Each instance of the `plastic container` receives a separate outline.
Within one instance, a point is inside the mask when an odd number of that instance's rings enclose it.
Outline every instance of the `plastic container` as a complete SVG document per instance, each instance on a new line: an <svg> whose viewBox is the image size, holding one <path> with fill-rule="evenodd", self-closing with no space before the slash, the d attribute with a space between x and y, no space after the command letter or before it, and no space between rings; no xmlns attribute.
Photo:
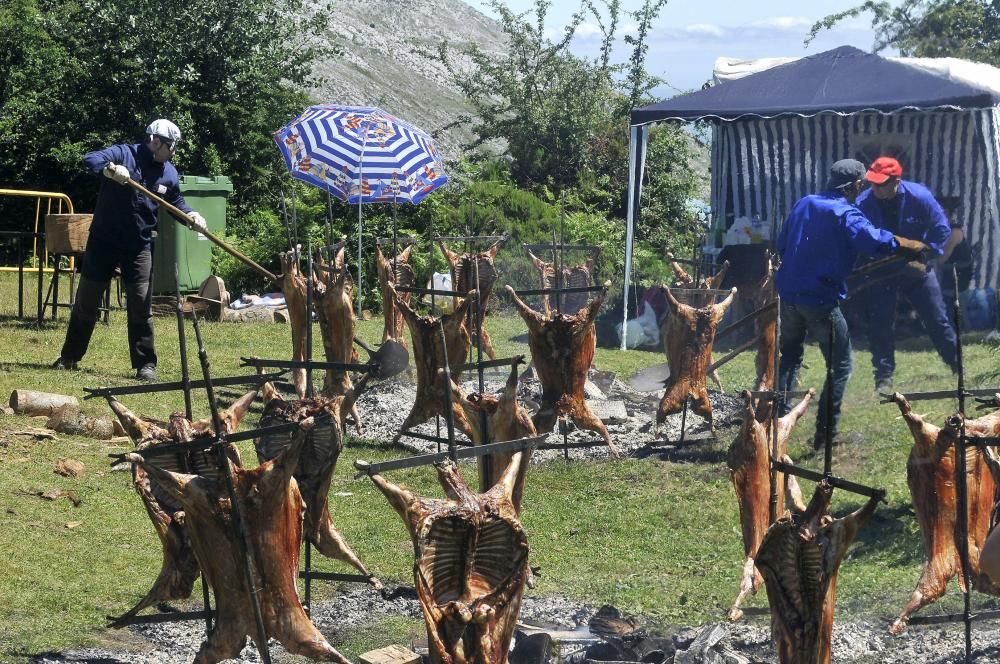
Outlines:
<svg viewBox="0 0 1000 664"><path fill-rule="evenodd" d="M212 243L204 236L181 225L167 212L161 209L159 213L158 233L154 245L153 294L174 294L174 263L178 266L179 283L181 292L197 291L201 283L211 275ZM218 236L225 233L227 200L233 189L230 179L225 176L208 177L198 176L186 176L180 179L180 192L190 207L205 218L209 231Z"/></svg>

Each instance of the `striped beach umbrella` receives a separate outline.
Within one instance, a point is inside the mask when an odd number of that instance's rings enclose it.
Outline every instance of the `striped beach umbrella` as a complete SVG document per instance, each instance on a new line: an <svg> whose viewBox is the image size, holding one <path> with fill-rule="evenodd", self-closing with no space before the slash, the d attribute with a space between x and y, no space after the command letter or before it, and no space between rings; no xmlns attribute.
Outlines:
<svg viewBox="0 0 1000 664"><path fill-rule="evenodd" d="M431 137L422 130L378 108L334 105L325 104L310 107L274 134L274 139L292 176L327 191L349 203L402 202L419 203L428 193L448 182L441 157Z"/></svg>

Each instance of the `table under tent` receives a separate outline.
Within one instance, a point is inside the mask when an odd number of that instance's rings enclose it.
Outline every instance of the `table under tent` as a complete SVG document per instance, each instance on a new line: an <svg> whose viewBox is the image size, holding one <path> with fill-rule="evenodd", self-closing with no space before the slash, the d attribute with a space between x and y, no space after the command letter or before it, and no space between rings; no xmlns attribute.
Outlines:
<svg viewBox="0 0 1000 664"><path fill-rule="evenodd" d="M887 58L844 46L815 55L794 60L772 59L729 66L711 87L633 110L630 125L630 180L627 223L623 331L628 310L635 226L639 217L645 151L651 125L663 122L707 122L711 124L711 190L712 228L707 241L712 252L732 227L778 228L797 199L821 190L833 161L850 157L868 163L881 154L897 157L904 167L904 178L926 184L937 197L957 197L961 202L957 213L974 253L973 288L1000 288L1000 68L951 58Z"/></svg>

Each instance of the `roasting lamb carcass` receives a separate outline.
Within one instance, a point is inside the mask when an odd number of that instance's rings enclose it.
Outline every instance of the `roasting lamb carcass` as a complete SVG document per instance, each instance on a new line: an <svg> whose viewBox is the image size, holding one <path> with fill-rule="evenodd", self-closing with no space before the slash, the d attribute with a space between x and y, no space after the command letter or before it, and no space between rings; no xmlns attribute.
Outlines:
<svg viewBox="0 0 1000 664"><path fill-rule="evenodd" d="M134 467L133 487L141 499L161 543L163 559L160 572L152 587L138 603L122 615L111 619L109 626L120 627L144 609L162 602L189 597L200 570L184 527L185 517L182 505L172 497L166 489L153 479L140 467ZM109 398L109 405L138 450L147 450L157 446L191 442L214 435L210 420L189 421L180 413L174 413L166 425L137 416L114 398ZM220 474L214 455L207 449L158 457L159 465L181 472L188 472L215 478ZM249 392L219 415L226 433L235 432L257 394L257 389ZM240 464L239 452L235 446L230 445L226 453L236 465Z"/></svg>
<svg viewBox="0 0 1000 664"><path fill-rule="evenodd" d="M387 286L391 283L395 286L413 287L416 281L412 267L409 263L413 247L412 243L405 248L396 256L394 261L383 254L380 246L376 245L376 264L379 283L382 295L384 326L382 341L394 340L406 347L407 343L404 332L404 322L403 315L396 305L394 296ZM399 298L408 305L411 301L412 293L398 293Z"/></svg>
<svg viewBox="0 0 1000 664"><path fill-rule="evenodd" d="M538 432L545 433L552 431L559 417L567 414L581 428L600 433L614 455L618 454L617 447L612 442L606 426L590 409L585 400L585 385L596 347L596 332L594 323L611 283L606 281L603 289L589 304L574 315L555 313L543 314L536 311L521 300L511 286L507 285L506 289L528 328L528 342L535 370L542 387L541 407L534 417L534 423Z"/></svg>
<svg viewBox="0 0 1000 664"><path fill-rule="evenodd" d="M484 251L458 254L450 250L442 240L439 245L449 264L452 278L453 290L457 292L469 292L478 288L481 315L480 326L482 333L482 348L491 359L496 359L496 354L490 337L485 325L485 317L487 313L487 306L497 278L497 274L494 264L495 257L506 238L496 242ZM473 327L470 331L472 335L472 343L477 344L476 331ZM460 297L454 297L453 302L454 308L458 307ZM478 286L477 283L477 267L478 269Z"/></svg>
<svg viewBox="0 0 1000 664"><path fill-rule="evenodd" d="M349 363L357 362L357 353L353 346L355 319L352 302L353 281L347 269L345 259L345 250L342 246L336 253L332 265L318 261L315 267L314 300L319 320L325 355L328 362ZM326 397L345 396L352 388L350 373L345 370L326 369L322 394ZM363 426L356 402L352 402L351 409L357 435L363 435Z"/></svg>
<svg viewBox="0 0 1000 664"><path fill-rule="evenodd" d="M301 422L325 414L330 416L328 421L315 424L309 432L297 466L293 473L304 502L304 537L323 555L349 564L366 576L377 590L383 586L366 568L333 524L328 503L330 486L339 456L343 448L343 431L346 414L365 387L369 374L365 374L354 388L343 395L335 397L285 401L268 382L262 388L264 404L260 428L291 422ZM285 433L254 439L258 460L262 463L276 458L292 444L293 438Z"/></svg>
<svg viewBox="0 0 1000 664"><path fill-rule="evenodd" d="M711 363L714 338L719 323L734 300L737 289L732 287L729 295L722 302L697 308L678 302L669 288L663 288L669 308L662 332L670 373L666 381L666 388L658 408L656 419L656 434L668 415L682 411L686 400L690 399L691 410L708 420L713 434L712 408L706 385L706 374Z"/></svg>
<svg viewBox="0 0 1000 664"><path fill-rule="evenodd" d="M831 644L836 595L836 580L842 560L860 528L864 526L875 512L880 498L872 497L863 507L842 519L835 519L828 513L834 487L825 480L818 484L806 510L782 518L770 527L758 550L756 565L764 577L771 614L771 631L781 664L828 664L831 660Z"/></svg>
<svg viewBox="0 0 1000 664"><path fill-rule="evenodd" d="M897 620L889 628L890 633L898 635L903 632L911 615L923 607L939 599L946 592L948 580L957 576L961 589L967 587L962 576L958 549L957 500L955 485L955 442L960 432L961 417L951 417L945 427L938 427L927 422L913 411L903 395L895 393L892 398L898 406L915 442L907 461L907 479L921 531L929 556L913 594ZM997 486L982 450L967 446L966 454L970 567L974 589L992 594L1000 594L1000 587L993 584L979 569L979 556L989 531L991 512L996 498ZM1000 410L981 418L965 421L966 434L970 436L995 436L1000 434Z"/></svg>
<svg viewBox="0 0 1000 664"><path fill-rule="evenodd" d="M727 461L737 498L746 560L742 571L739 594L728 613L729 621L739 620L744 615L739 607L747 595L756 592L763 580L756 568L754 560L761 542L771 522L770 509L770 468L771 448L770 421L762 423L756 418L752 395L744 391L745 407L741 429L729 448ZM787 443L794 425L807 409L816 390L809 390L805 397L786 415L777 420L777 458L787 463L792 462L786 455ZM784 473L776 473L777 501L775 515L781 515L785 512L786 478ZM787 478L787 491L790 503L800 511L805 509L794 475Z"/></svg>
<svg viewBox="0 0 1000 664"><path fill-rule="evenodd" d="M769 391L775 388L775 362L777 350L777 307L757 317L754 321L754 332L757 343L755 361L756 374L755 391ZM762 282L754 286L747 292L742 293L752 311L757 311L775 302L773 263L769 259L766 274ZM762 422L770 418L770 401L758 406L758 416Z"/></svg>
<svg viewBox="0 0 1000 664"><path fill-rule="evenodd" d="M464 300L453 313L440 316L429 315L419 316L398 294L390 283L388 289L408 326L413 344L413 356L417 377L417 388L415 401L400 430L393 439L394 446L410 427L424 422L436 415L447 416L446 405L448 399L453 400L454 421L457 429L472 439L472 429L459 403L454 403L454 395L450 386L445 383L442 371L446 354L449 366L457 366L464 363L471 344L471 339L466 323L467 309L474 297L474 293ZM451 376L456 382L459 378L460 373L452 370ZM444 345L442 345L442 328L444 336Z"/></svg>
<svg viewBox="0 0 1000 664"><path fill-rule="evenodd" d="M414 576L417 593L427 628L430 660L434 664L506 664L511 639L516 625L521 599L528 573L528 544L512 497L528 455L517 452L497 483L488 492L477 494L470 490L452 461L437 465L439 480L448 496L447 500L422 498L376 474L370 478L405 522L414 547Z"/></svg>
<svg viewBox="0 0 1000 664"><path fill-rule="evenodd" d="M292 336L292 361L304 361L306 357L305 341L309 322L306 310L307 288L306 279L301 272L299 264L299 251L295 250L279 254L283 272L278 283L285 299ZM302 399L306 393L306 369L296 367L292 372L292 381L297 395Z"/></svg>
<svg viewBox="0 0 1000 664"><path fill-rule="evenodd" d="M459 402L472 429L472 440L477 445L509 441L535 435L537 432L530 416L517 399L518 377L518 366L524 362L524 356L516 356L513 360L504 390L500 396L479 394L464 395L458 386L453 384L455 399ZM515 451L488 454L480 459L489 458L489 463L479 462L480 489L484 491L498 483L504 470L509 466ZM517 482L512 497L514 507L520 512L524 475L528 466L527 462L521 464L522 473ZM486 439L483 438L480 422L483 413L486 413Z"/></svg>
<svg viewBox="0 0 1000 664"><path fill-rule="evenodd" d="M134 454L128 455L129 460L137 464L181 505L185 513L185 526L195 554L216 597L216 621L214 629L198 651L194 664L213 664L239 655L249 635L259 649L264 648L268 637L276 638L289 652L320 660L349 664L327 641L307 616L299 600L296 585L302 528L303 502L293 475L313 420L307 419L293 442L282 454L252 470L231 466L233 483L249 543L249 558L266 634L258 633L250 593L244 572L240 543L233 527L233 516L225 481L171 472Z"/></svg>
<svg viewBox="0 0 1000 664"><path fill-rule="evenodd" d="M593 268L597 257L602 250L598 249L596 254L587 259L584 263L569 266L563 265L561 275L560 286L564 288L588 287L592 285ZM544 261L528 250L528 254L539 273L542 289L551 289L556 288L556 272L554 264ZM587 305L588 297L586 292L560 294L560 312L567 315L575 315ZM553 295L545 294L542 299L543 311L548 316L555 308Z"/></svg>

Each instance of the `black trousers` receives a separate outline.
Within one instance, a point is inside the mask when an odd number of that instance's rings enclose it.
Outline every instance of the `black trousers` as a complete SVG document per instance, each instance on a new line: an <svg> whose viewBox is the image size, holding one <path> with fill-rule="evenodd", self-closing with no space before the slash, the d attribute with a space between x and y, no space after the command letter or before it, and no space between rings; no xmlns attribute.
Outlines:
<svg viewBox="0 0 1000 664"><path fill-rule="evenodd" d="M120 266L126 290L128 325L127 329L131 364L135 370L149 364L156 365L151 298L152 249L149 245L133 249L125 249L107 244L94 239L88 243L83 259L80 282L61 354L62 359L78 362L86 354L99 314L99 310L103 295L107 289L115 267Z"/></svg>

